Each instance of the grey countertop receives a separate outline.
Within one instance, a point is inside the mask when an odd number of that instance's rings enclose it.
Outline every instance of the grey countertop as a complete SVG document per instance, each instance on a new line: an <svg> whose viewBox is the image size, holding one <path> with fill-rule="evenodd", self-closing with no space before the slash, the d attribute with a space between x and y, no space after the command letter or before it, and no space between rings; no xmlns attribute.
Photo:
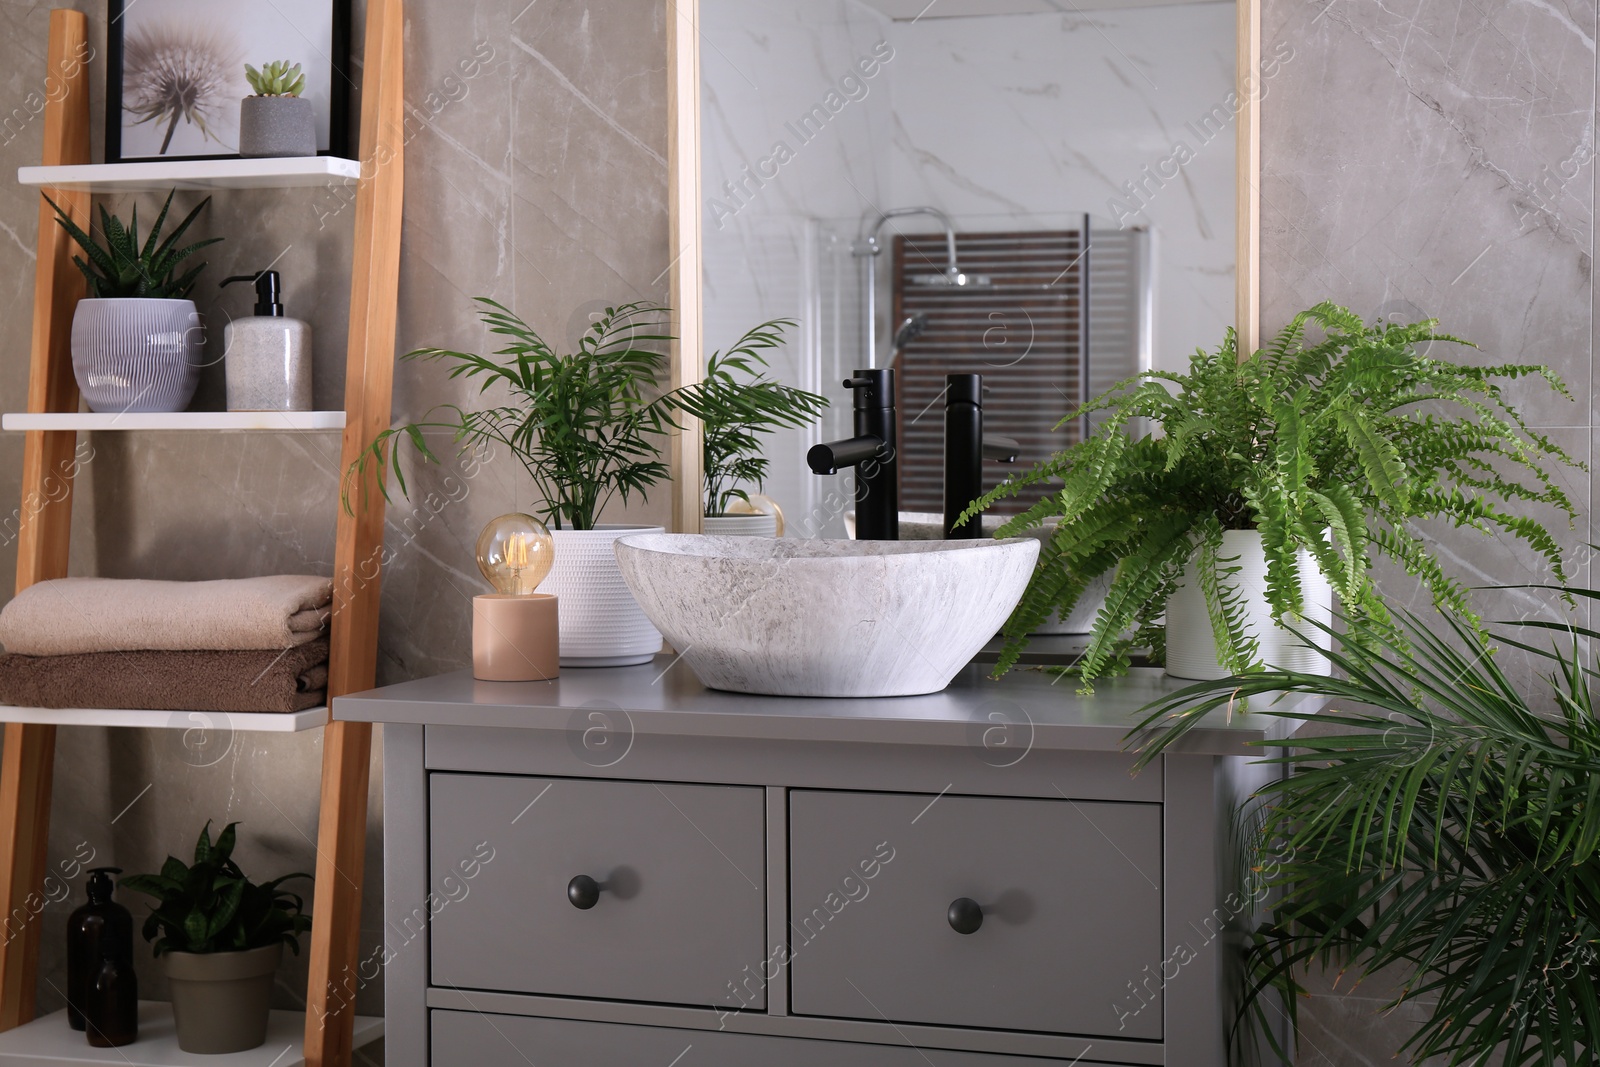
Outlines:
<svg viewBox="0 0 1600 1067"><path fill-rule="evenodd" d="M545 730L581 729L587 710L625 710L635 733L785 741L950 745L982 743L985 731L1000 725L1037 750L1117 751L1145 705L1186 685L1154 668L1134 668L1127 677L1098 681L1093 697L1077 695L1075 680L1020 667L998 681L989 679L986 666L970 665L941 693L913 697L856 699L755 696L710 690L701 685L686 663L663 655L650 664L627 668L568 669L551 682L512 683L476 681L468 670L419 679L333 700L333 717L351 721ZM1214 713L1175 750L1201 754L1248 754L1248 742L1287 736L1296 724L1267 715ZM1293 698L1311 711L1316 698Z"/></svg>

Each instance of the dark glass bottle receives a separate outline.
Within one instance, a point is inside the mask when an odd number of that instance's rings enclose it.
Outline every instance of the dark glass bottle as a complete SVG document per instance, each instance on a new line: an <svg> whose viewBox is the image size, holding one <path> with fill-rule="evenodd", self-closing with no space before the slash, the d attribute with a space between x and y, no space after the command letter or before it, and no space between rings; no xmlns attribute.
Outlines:
<svg viewBox="0 0 1600 1067"><path fill-rule="evenodd" d="M85 1030L85 1007L103 959L102 946L109 943L117 952L117 960L131 971L133 942L132 916L127 909L112 899L114 887L110 874L121 874L119 868L106 867L91 870L87 885L88 903L73 911L68 923L68 1020L71 1028Z"/></svg>
<svg viewBox="0 0 1600 1067"><path fill-rule="evenodd" d="M109 940L102 940L102 959L91 983L84 1008L88 1045L95 1047L115 1047L130 1044L137 1039L138 1019L137 978L130 958L123 956Z"/></svg>

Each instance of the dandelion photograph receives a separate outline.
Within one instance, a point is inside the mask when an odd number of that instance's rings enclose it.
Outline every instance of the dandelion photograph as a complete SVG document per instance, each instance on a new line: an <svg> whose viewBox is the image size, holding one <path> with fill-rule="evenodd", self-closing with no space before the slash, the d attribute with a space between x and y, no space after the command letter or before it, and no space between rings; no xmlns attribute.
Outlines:
<svg viewBox="0 0 1600 1067"><path fill-rule="evenodd" d="M270 62L298 63L306 76L302 96L314 104L319 154L348 155L349 47L349 0L276 0L269 4L239 0L111 0L109 7L106 161L223 158L238 156L240 101L254 92L246 79L246 64L259 68Z"/></svg>

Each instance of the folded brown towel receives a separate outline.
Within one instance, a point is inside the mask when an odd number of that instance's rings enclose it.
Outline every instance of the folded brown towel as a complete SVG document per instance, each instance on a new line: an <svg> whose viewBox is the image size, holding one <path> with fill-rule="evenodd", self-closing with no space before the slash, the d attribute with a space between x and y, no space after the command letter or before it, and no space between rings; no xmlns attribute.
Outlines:
<svg viewBox="0 0 1600 1067"><path fill-rule="evenodd" d="M325 631L332 598L332 580L315 576L280 575L245 579L193 582L92 578L65 578L36 583L21 592L0 610L0 642L8 652L37 656L119 651L280 649L314 640Z"/></svg>
<svg viewBox="0 0 1600 1067"><path fill-rule="evenodd" d="M230 712L295 712L325 703L329 641L323 637L310 643L277 650L148 650L42 656L0 654L0 703L30 707L183 710Z"/></svg>

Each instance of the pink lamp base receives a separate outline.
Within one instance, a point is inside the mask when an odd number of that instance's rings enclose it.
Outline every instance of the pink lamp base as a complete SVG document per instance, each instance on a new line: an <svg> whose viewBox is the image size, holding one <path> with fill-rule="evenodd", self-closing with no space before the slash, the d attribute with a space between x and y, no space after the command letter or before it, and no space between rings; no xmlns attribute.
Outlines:
<svg viewBox="0 0 1600 1067"><path fill-rule="evenodd" d="M486 594L473 597L473 674L476 679L488 681L542 681L557 678L559 670L559 617L557 596L536 593L524 596Z"/></svg>

